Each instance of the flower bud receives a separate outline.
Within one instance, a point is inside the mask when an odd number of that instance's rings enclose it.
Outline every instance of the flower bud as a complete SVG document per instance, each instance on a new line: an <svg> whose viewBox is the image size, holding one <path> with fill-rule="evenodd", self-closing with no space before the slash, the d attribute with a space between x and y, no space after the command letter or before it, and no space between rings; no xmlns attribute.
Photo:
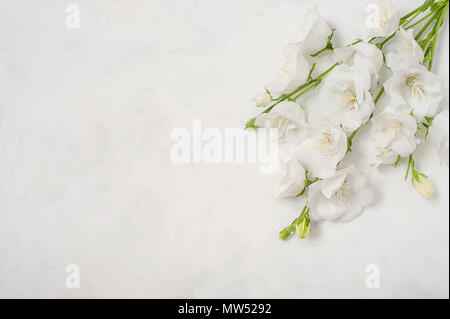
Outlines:
<svg viewBox="0 0 450 319"><path fill-rule="evenodd" d="M267 92L264 92L256 94L252 100L255 104L256 107L265 107L271 104L272 100L271 96Z"/></svg>
<svg viewBox="0 0 450 319"><path fill-rule="evenodd" d="M303 239L304 239L309 235L311 228L311 224L310 219L308 214L305 214L303 218L301 220L296 226L296 232L299 237Z"/></svg>
<svg viewBox="0 0 450 319"><path fill-rule="evenodd" d="M422 196L426 198L430 198L434 194L434 190L433 186L429 180L425 175L418 173L417 173L413 175L413 185L416 189Z"/></svg>
<svg viewBox="0 0 450 319"><path fill-rule="evenodd" d="M286 240L291 234L294 230L294 226L292 224L284 229L279 233L279 238L283 240Z"/></svg>

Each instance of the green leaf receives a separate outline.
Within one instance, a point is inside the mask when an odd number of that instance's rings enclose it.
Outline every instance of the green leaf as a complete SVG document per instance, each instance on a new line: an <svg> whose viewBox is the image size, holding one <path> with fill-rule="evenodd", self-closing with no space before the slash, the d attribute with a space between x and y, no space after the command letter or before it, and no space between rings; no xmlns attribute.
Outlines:
<svg viewBox="0 0 450 319"><path fill-rule="evenodd" d="M255 125L256 118L252 118L254 119L250 119L246 124L245 128L246 130L251 129L255 129L258 127L256 126Z"/></svg>
<svg viewBox="0 0 450 319"><path fill-rule="evenodd" d="M313 54L311 54L311 57L316 57L322 53L326 51L333 51L334 49L333 44L332 46L332 41L334 34L336 30L337 29L332 29L332 31L330 35L329 34L327 42L326 47Z"/></svg>

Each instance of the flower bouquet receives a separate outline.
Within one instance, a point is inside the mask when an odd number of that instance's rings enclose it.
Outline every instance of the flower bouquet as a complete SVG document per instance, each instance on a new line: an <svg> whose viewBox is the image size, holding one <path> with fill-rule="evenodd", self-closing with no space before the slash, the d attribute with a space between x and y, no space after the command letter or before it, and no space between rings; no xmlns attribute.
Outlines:
<svg viewBox="0 0 450 319"><path fill-rule="evenodd" d="M315 8L307 11L298 32L292 35L284 52L284 59L274 72L264 91L254 97L255 106L264 109L259 115L247 122L246 129L266 128L278 130L278 141L282 174L279 189L279 197L296 197L307 196L307 201L298 218L280 232L279 237L286 240L294 231L301 238L306 238L311 230L311 221L322 219L340 222L348 222L358 217L373 199L373 193L368 176L356 166L341 167L345 156L352 151L353 140L363 126L371 122L371 129L366 150L372 165L399 165L404 158L406 163L406 180L411 179L413 185L422 196L429 198L435 191L427 176L417 169L414 153L418 145L432 139L437 146L442 162L448 164L448 113L442 105L445 95L443 82L432 72L438 38L449 4L449 0L428 0L419 7L402 17L389 0L382 0L377 4L369 5L366 9L368 16L366 21L367 33L352 43L339 48L334 42L335 29L330 28ZM319 100L312 106L305 102L312 94ZM381 98L387 101L383 107L379 107Z"/></svg>

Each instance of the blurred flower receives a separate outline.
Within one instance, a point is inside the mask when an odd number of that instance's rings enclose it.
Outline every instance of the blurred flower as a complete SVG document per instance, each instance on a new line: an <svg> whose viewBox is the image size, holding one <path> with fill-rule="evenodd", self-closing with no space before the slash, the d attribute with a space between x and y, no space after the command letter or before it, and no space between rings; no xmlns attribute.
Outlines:
<svg viewBox="0 0 450 319"><path fill-rule="evenodd" d="M309 198L308 205L310 209L310 215L313 220L320 220L322 219L341 222L348 222L360 216L364 208L372 202L374 195L369 179L361 170L354 166L351 166L344 169L338 170L335 175L327 179L322 180L310 186L308 194Z"/></svg>

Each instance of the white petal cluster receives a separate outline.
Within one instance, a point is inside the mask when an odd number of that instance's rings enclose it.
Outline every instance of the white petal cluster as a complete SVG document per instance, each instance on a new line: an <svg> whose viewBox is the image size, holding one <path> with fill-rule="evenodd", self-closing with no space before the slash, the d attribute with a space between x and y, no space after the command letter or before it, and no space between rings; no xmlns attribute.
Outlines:
<svg viewBox="0 0 450 319"><path fill-rule="evenodd" d="M306 125L305 114L300 105L294 102L284 101L274 107L270 113L266 113L258 116L254 124L259 127L270 128L278 128L278 134L280 144L286 143L297 144L301 137L301 131Z"/></svg>
<svg viewBox="0 0 450 319"><path fill-rule="evenodd" d="M328 25L323 19L317 9L314 7L308 9L305 13L302 19L303 23L299 26L297 32L291 35L289 40L290 44L297 46L301 50L305 56L309 56L317 52L322 49L327 45L328 37L332 31Z"/></svg>
<svg viewBox="0 0 450 319"><path fill-rule="evenodd" d="M272 97L267 92L264 92L256 94L252 100L255 104L256 107L265 107L271 104L272 100Z"/></svg>
<svg viewBox="0 0 450 319"><path fill-rule="evenodd" d="M384 37L389 36L395 32L398 28L400 19L398 12L394 7L391 0L380 0L378 4L371 4L366 7L366 12L369 14L366 21L366 26L368 29L368 37Z"/></svg>
<svg viewBox="0 0 450 319"><path fill-rule="evenodd" d="M277 194L279 198L283 198L294 197L300 194L303 190L305 186L306 178L306 171L305 169L295 155L295 150L289 145L287 144L280 148L280 182L278 186Z"/></svg>
<svg viewBox="0 0 450 319"><path fill-rule="evenodd" d="M424 124L428 126L441 109L445 94L443 82L423 65L424 59L424 52L415 39L412 29L406 30L400 28L392 39L384 48L386 64L393 74L383 83L388 102L382 113L372 119L372 128L370 142L370 155L372 163L377 166L384 164L390 165L395 163L399 157L407 157L414 152L418 144L425 139L419 139L418 128L422 129L420 135L424 135Z"/></svg>
<svg viewBox="0 0 450 319"><path fill-rule="evenodd" d="M360 216L364 208L373 201L374 193L371 188L369 178L359 169L353 166L344 169L338 170L334 176L320 181L310 186L308 193L309 201L308 205L311 210L310 214L312 219L319 220L323 219L328 220L342 222L348 222Z"/></svg>
<svg viewBox="0 0 450 319"><path fill-rule="evenodd" d="M372 81L372 84L375 84L379 77L380 72L383 66L383 55L381 51L373 44L365 42L361 42L354 45L348 47L342 48L336 48L334 51L334 58L338 61L348 66L356 69L361 75L363 74L367 76L369 81Z"/></svg>
<svg viewBox="0 0 450 319"><path fill-rule="evenodd" d="M411 28L406 32L402 27L396 35L393 40L386 45L385 50L386 65L393 71L405 69L413 65L417 65L422 63L424 59L424 53L422 49L419 45L414 38L413 30Z"/></svg>
<svg viewBox="0 0 450 319"><path fill-rule="evenodd" d="M297 32L290 37L289 43L285 49L281 61L273 73L266 87L270 91L273 96L279 96L284 93L292 91L300 85L306 82L311 66L310 60L311 55L322 49L327 45L328 37L332 31L320 15L316 8L310 8L301 19L302 23L299 27Z"/></svg>
<svg viewBox="0 0 450 319"><path fill-rule="evenodd" d="M284 101L274 106L272 110L257 117L254 124L259 127L277 128L279 133L280 169L278 173L280 180L277 191L279 197L297 197L305 188L307 180L320 179L319 185L326 184L336 178L349 175L348 181L342 182L342 190L349 188L357 192L357 184L364 180L367 185L367 177L360 178L355 167L337 171L337 166L343 159L348 150L347 135L366 123L374 110L374 103L370 90L376 82L383 63L382 52L374 45L364 42L353 46L334 50L334 59L342 64L334 69L323 82L318 105L312 110L305 111L299 104L291 101ZM284 52L284 57L272 76L266 88L275 97L291 92L306 82L312 65L312 55L326 47L332 31L320 16L316 9L309 9L303 19L303 23L295 34L290 37L290 42ZM268 94L260 94L255 97L254 101L257 106L266 106L272 97ZM356 216L356 205L350 213L344 211L342 215ZM318 214L322 214L319 204ZM340 192L336 190L338 198Z"/></svg>
<svg viewBox="0 0 450 319"><path fill-rule="evenodd" d="M426 117L434 117L440 109L442 101L444 97L444 87L442 82L437 76L430 72L422 65L411 65L407 68L394 71L392 77L386 81L384 86L387 94L390 98L390 108L400 110L408 113L412 112L417 121L421 122Z"/></svg>
<svg viewBox="0 0 450 319"><path fill-rule="evenodd" d="M339 125L334 124L324 117L316 113L312 113L308 122L305 121L305 115L303 110L298 103L291 102L282 102L273 109L270 113L261 115L257 118L255 123L257 126L269 128L278 128L279 142L281 145L288 144L295 150L291 152L303 167L304 166L309 172L311 177L326 178L331 176L335 173L337 164L342 160L347 151L347 137L345 133Z"/></svg>
<svg viewBox="0 0 450 319"><path fill-rule="evenodd" d="M328 178L335 174L337 165L344 157L347 151L347 138L345 132L337 125L332 123L317 115L311 114L312 121L302 130L302 139L298 145L297 152L299 160L309 172L311 177L318 178Z"/></svg>
<svg viewBox="0 0 450 319"><path fill-rule="evenodd" d="M286 48L283 53L283 56L280 63L274 71L266 87L270 91L273 96L278 96L286 92L290 92L306 81L310 68L310 64L300 49L292 45Z"/></svg>
<svg viewBox="0 0 450 319"><path fill-rule="evenodd" d="M420 141L415 135L417 131L417 124L415 118L406 113L396 112L398 113L383 112L372 119L373 128L372 126L370 149L371 159L372 164L378 166L382 164L394 164L399 156L403 157L407 157L413 152Z"/></svg>
<svg viewBox="0 0 450 319"><path fill-rule="evenodd" d="M413 177L413 184L419 193L428 198L434 194L433 186L425 175L416 170L413 154L419 144L429 138L444 165L448 165L449 157L448 111L440 113L445 95L444 83L423 65L430 58L428 50L426 60L422 46L416 41L408 20L399 27L400 16L390 0L380 0L378 4L372 4L367 7L368 17L366 21L369 37L342 48L333 48L330 42L334 33L315 8L307 11L297 32L291 36L280 63L272 75L264 93L257 94L253 101L258 108L273 105L256 118L252 123L259 127L278 129L280 164L278 194L280 198L293 198L306 193L308 200L302 215L280 233L281 238L287 238L295 227L300 238L305 238L311 229L310 219L348 222L361 215L365 207L371 204L375 195L370 184L370 178L354 165L341 169L340 165L345 164L344 157L351 148L354 136L366 124L371 124L366 151L373 166L391 165L403 158L409 158L409 170ZM386 103L375 110L377 102ZM313 88L317 96L313 97L311 93ZM322 54L331 50L333 54ZM321 68L322 75L316 75Z"/></svg>
<svg viewBox="0 0 450 319"><path fill-rule="evenodd" d="M349 67L345 65L341 65L332 72L325 81L324 85L321 92L321 101L317 108L319 112L327 115L332 123L339 125L348 133L350 133L357 129L363 124L367 122L375 107L373 99L370 91L371 83L370 79L366 76L366 70L353 67Z"/></svg>

